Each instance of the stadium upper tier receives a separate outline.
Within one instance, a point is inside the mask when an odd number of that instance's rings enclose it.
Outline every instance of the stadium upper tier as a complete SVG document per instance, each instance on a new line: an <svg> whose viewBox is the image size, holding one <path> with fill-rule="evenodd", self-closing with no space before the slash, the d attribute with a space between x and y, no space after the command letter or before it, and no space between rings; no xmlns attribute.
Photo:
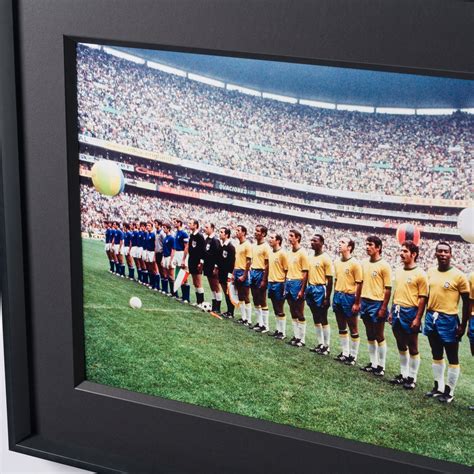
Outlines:
<svg viewBox="0 0 474 474"><path fill-rule="evenodd" d="M448 116L405 116L320 109L298 104L289 104L215 87L127 61L93 49L78 47L78 93L79 133L84 137L100 139L114 146L126 146L143 153L151 152L162 158L181 160L228 174L240 174L248 179L289 184L296 188L323 191L331 194L370 200L386 199L392 202L430 201L459 200L458 207L465 207L472 190L472 160L474 153L474 117L470 114L458 112Z"/></svg>

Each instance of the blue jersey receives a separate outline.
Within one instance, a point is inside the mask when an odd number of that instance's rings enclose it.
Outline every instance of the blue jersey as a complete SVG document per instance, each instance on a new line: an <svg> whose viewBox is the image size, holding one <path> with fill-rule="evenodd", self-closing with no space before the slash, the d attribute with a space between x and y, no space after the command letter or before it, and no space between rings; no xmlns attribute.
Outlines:
<svg viewBox="0 0 474 474"><path fill-rule="evenodd" d="M155 242L156 236L155 232L147 232L146 237L146 242L145 246L147 251L153 251L154 253L155 247Z"/></svg>
<svg viewBox="0 0 474 474"><path fill-rule="evenodd" d="M139 246L138 243L139 236L139 232L138 230L134 230L132 233L132 239L131 237L132 246L134 247Z"/></svg>
<svg viewBox="0 0 474 474"><path fill-rule="evenodd" d="M116 245L120 244L121 240L123 240L123 233L120 229L116 229L115 232L114 238L114 242Z"/></svg>
<svg viewBox="0 0 474 474"><path fill-rule="evenodd" d="M174 242L175 240L173 236L169 234L165 238L163 242L163 257L170 257L171 255L172 250L174 247Z"/></svg>
<svg viewBox="0 0 474 474"><path fill-rule="evenodd" d="M139 231L138 234L138 238L137 243L138 247L140 247L145 248L146 234L146 232L144 231Z"/></svg>
<svg viewBox="0 0 474 474"><path fill-rule="evenodd" d="M124 233L124 246L129 247L132 237L132 232L130 231L128 231Z"/></svg>
<svg viewBox="0 0 474 474"><path fill-rule="evenodd" d="M174 247L176 251L184 251L185 244L189 242L189 237L187 233L183 230L177 230L176 234L175 235Z"/></svg>
<svg viewBox="0 0 474 474"><path fill-rule="evenodd" d="M112 234L111 236L112 230L113 229L107 228L105 234L105 243L111 243L112 239Z"/></svg>

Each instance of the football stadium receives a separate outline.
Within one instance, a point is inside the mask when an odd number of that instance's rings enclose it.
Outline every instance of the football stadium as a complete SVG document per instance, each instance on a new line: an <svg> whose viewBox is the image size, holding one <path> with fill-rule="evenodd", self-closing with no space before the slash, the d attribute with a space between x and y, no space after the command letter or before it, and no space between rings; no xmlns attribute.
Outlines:
<svg viewBox="0 0 474 474"><path fill-rule="evenodd" d="M431 337L407 328L410 338L404 350L398 336L395 303L402 247L408 249L434 295L432 271L446 262L455 268L456 292L453 300L461 322L472 297L473 229L457 223L462 210L472 208L472 175L474 151L474 89L472 81L256 60L78 44L77 55L78 130L87 379L94 382L462 464L474 465L469 439L473 437L474 367L468 327L460 342L444 339L440 350ZM344 251L365 271L353 281L364 304L368 247L374 247L387 267L382 299L388 298L391 323L369 325L355 311L344 330L333 306L343 278L336 273ZM302 291L292 298L291 254L301 251ZM289 256L281 278L272 273L272 250ZM322 283L310 266L321 257L329 261ZM442 308L421 323L434 332L442 317ZM221 258L232 246L237 256L230 267ZM420 290L419 294L428 315L432 296ZM215 266L208 246L216 245ZM96 168L106 161L100 179ZM414 241L416 252L402 242ZM250 249L239 264L243 247ZM177 278L188 278L175 288ZM315 294L302 290L315 286Z"/></svg>

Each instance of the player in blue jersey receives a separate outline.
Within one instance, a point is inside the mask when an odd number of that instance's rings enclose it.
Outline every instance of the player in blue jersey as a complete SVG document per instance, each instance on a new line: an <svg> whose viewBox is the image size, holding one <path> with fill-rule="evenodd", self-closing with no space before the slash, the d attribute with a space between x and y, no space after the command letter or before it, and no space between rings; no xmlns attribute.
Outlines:
<svg viewBox="0 0 474 474"><path fill-rule="evenodd" d="M162 226L165 236L163 243L163 258L162 265L163 271L161 283L162 293L166 294L170 297L172 295L174 283L174 268L173 264L174 254L174 238L171 232L171 225L166 223Z"/></svg>
<svg viewBox="0 0 474 474"><path fill-rule="evenodd" d="M134 222L131 227L132 234L131 239L131 247L130 254L135 264L136 270L137 268L137 274L139 277L139 270L142 268L139 266L138 257L138 244L139 228L139 224L136 222Z"/></svg>
<svg viewBox="0 0 474 474"><path fill-rule="evenodd" d="M138 272L139 276L139 284L148 284L148 273L145 260L144 262L146 239L146 223L141 220L139 227L138 237L137 241L138 245L138 253L137 251L139 268Z"/></svg>
<svg viewBox="0 0 474 474"><path fill-rule="evenodd" d="M154 225L150 220L146 225L146 234L144 247L145 249L143 258L146 264L149 280L148 284L149 288L157 291L156 285L157 275L155 271L155 247L156 235L154 231Z"/></svg>
<svg viewBox="0 0 474 474"><path fill-rule="evenodd" d="M133 233L130 224L124 222L123 226L124 230L124 253L125 257L128 267L128 278L134 281L134 270L133 259L131 253Z"/></svg>
<svg viewBox="0 0 474 474"><path fill-rule="evenodd" d="M163 255L163 243L165 236L165 234L162 228L162 222L156 218L154 221L156 237L155 242L155 273L157 274L157 278L155 284L155 288L160 292L160 279L163 273L162 261Z"/></svg>
<svg viewBox="0 0 474 474"><path fill-rule="evenodd" d="M110 267L109 272L112 273L114 272L115 264L113 253L111 249L112 235L113 230L112 229L112 223L108 221L104 221L105 229L106 227L105 234L105 250Z"/></svg>
<svg viewBox="0 0 474 474"><path fill-rule="evenodd" d="M183 222L179 219L175 219L174 222L175 227L174 244L174 250L173 263L175 268L180 269L186 269L187 267L186 256L188 252L188 248L189 236L183 228ZM182 301L190 303L190 286L187 282L181 286L182 296Z"/></svg>
<svg viewBox="0 0 474 474"><path fill-rule="evenodd" d="M120 227L120 225L116 220L113 224L114 234L113 249L115 258L116 274L124 278L125 276L125 266L123 262L124 250L123 246L124 242L124 235Z"/></svg>

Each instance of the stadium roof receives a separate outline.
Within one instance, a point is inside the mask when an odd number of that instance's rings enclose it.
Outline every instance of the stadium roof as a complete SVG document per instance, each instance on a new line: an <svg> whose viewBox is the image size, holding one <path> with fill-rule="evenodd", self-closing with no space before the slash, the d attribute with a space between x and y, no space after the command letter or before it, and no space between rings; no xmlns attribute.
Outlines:
<svg viewBox="0 0 474 474"><path fill-rule="evenodd" d="M319 66L238 58L234 58L175 52L119 48L136 56L221 81L276 94L325 102L386 107L431 108L451 108L455 109L474 108L474 80L468 80L355 69Z"/></svg>

